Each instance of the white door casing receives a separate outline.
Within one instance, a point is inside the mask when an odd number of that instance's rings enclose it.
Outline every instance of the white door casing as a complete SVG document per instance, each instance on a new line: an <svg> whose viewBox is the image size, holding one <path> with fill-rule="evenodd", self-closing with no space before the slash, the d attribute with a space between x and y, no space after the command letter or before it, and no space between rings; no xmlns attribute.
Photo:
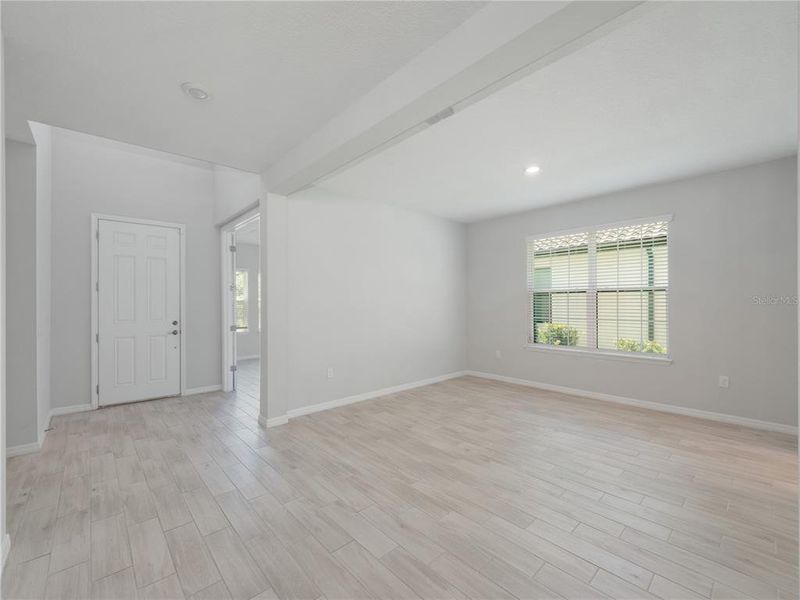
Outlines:
<svg viewBox="0 0 800 600"><path fill-rule="evenodd" d="M103 219L97 219L97 251L98 395L101 406L181 394L181 349L182 325L181 302L181 229L177 227Z"/></svg>
<svg viewBox="0 0 800 600"><path fill-rule="evenodd" d="M223 391L233 391L235 387L235 379L237 356L236 344L237 340L236 324L235 295L236 251L230 251L237 245L236 232L255 220L260 220L260 208L257 206L244 212L228 222L220 226L221 251L222 311L222 369Z"/></svg>

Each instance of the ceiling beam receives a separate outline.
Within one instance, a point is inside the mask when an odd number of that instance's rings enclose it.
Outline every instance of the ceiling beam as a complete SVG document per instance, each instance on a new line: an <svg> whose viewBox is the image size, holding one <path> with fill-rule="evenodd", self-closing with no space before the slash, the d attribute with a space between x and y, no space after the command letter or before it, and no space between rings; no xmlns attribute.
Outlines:
<svg viewBox="0 0 800 600"><path fill-rule="evenodd" d="M650 5L643 2L615 1L596 2L591 1L527 3L491 3L384 81L294 149L263 174L270 191L286 195L302 190L426 128L504 87L583 47L650 9Z"/></svg>

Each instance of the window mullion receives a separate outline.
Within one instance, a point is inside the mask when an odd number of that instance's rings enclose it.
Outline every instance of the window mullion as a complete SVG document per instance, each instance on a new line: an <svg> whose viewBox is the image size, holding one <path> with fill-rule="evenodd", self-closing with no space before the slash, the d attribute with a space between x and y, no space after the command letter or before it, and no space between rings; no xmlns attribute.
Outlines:
<svg viewBox="0 0 800 600"><path fill-rule="evenodd" d="M587 346L592 349L597 349L597 270L596 259L597 255L595 231L590 231L588 235L588 287L586 296L587 308L586 312L587 316Z"/></svg>

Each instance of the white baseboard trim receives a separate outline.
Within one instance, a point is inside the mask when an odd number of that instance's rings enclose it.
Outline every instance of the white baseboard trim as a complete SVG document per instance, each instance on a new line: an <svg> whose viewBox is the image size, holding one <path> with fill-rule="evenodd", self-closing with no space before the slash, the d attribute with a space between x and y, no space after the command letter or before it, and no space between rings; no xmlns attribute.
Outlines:
<svg viewBox="0 0 800 600"><path fill-rule="evenodd" d="M51 428L52 417L89 411L94 410L90 403L85 403L87 404L74 405L63 407L58 407L51 409L46 420L46 428ZM43 444L46 436L46 431L42 432L39 444L40 448Z"/></svg>
<svg viewBox="0 0 800 600"><path fill-rule="evenodd" d="M287 424L289 419L287 415L267 419L263 415L259 414L258 419L258 423L263 426L267 428L283 425Z"/></svg>
<svg viewBox="0 0 800 600"><path fill-rule="evenodd" d="M278 417L267 419L261 414L258 418L259 424L266 427L272 427L286 424L291 419L310 414L344 406L425 386L467 375L467 371L458 371L409 383L324 402L296 409L289 410L286 415Z"/></svg>
<svg viewBox="0 0 800 600"><path fill-rule="evenodd" d="M458 371L434 377L364 393L333 400L288 411L287 415L289 419L356 403L413 389L460 377L467 373L464 371Z"/></svg>
<svg viewBox="0 0 800 600"><path fill-rule="evenodd" d="M220 384L215 384L217 385L212 385L192 388L184 389L182 396L187 396L208 393L219 391L223 388Z"/></svg>
<svg viewBox="0 0 800 600"><path fill-rule="evenodd" d="M246 360L259 359L261 355L249 355L247 356L237 356L237 361L240 360Z"/></svg>
<svg viewBox="0 0 800 600"><path fill-rule="evenodd" d="M84 404L62 407L57 407L51 410L48 416L47 422L49 424L52 417L57 416L70 414L88 411L93 410L92 405L88 403Z"/></svg>
<svg viewBox="0 0 800 600"><path fill-rule="evenodd" d="M6 453L8 457L18 456L39 451L43 445L46 432L41 432L39 441L7 448ZM49 429L52 417L94 410L90 403L74 405L63 407L58 407L54 408L50 411L46 420L47 426ZM213 392L221 390L222 386L218 384L208 386L185 389L183 396Z"/></svg>
<svg viewBox="0 0 800 600"><path fill-rule="evenodd" d="M19 445L15 446L7 447L6 452L6 456L10 458L10 457L19 456L32 453L37 452L41 449L41 445L38 441L32 443Z"/></svg>
<svg viewBox="0 0 800 600"><path fill-rule="evenodd" d="M6 453L8 457L17 456L37 452L42 448L46 434L46 430L39 433L39 440L32 443L8 447ZM93 410L91 404L87 403L86 404L74 405L63 407L57 407L50 410L46 420L46 428L49 428L53 417L58 416L88 411Z"/></svg>
<svg viewBox="0 0 800 600"><path fill-rule="evenodd" d="M764 430L797 435L798 431L797 427L772 422L708 411L649 401L639 400L625 397L533 381L478 371L467 371L465 374L477 377L536 388L549 391L620 404L662 412L705 419L719 422Z"/></svg>

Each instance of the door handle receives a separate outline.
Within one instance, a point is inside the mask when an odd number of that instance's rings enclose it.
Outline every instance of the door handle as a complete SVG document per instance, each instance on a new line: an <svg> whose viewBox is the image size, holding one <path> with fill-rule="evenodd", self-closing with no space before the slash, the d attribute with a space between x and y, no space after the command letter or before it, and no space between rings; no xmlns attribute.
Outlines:
<svg viewBox="0 0 800 600"><path fill-rule="evenodd" d="M178 335L179 331L176 329L169 332L168 333L172 335Z"/></svg>

